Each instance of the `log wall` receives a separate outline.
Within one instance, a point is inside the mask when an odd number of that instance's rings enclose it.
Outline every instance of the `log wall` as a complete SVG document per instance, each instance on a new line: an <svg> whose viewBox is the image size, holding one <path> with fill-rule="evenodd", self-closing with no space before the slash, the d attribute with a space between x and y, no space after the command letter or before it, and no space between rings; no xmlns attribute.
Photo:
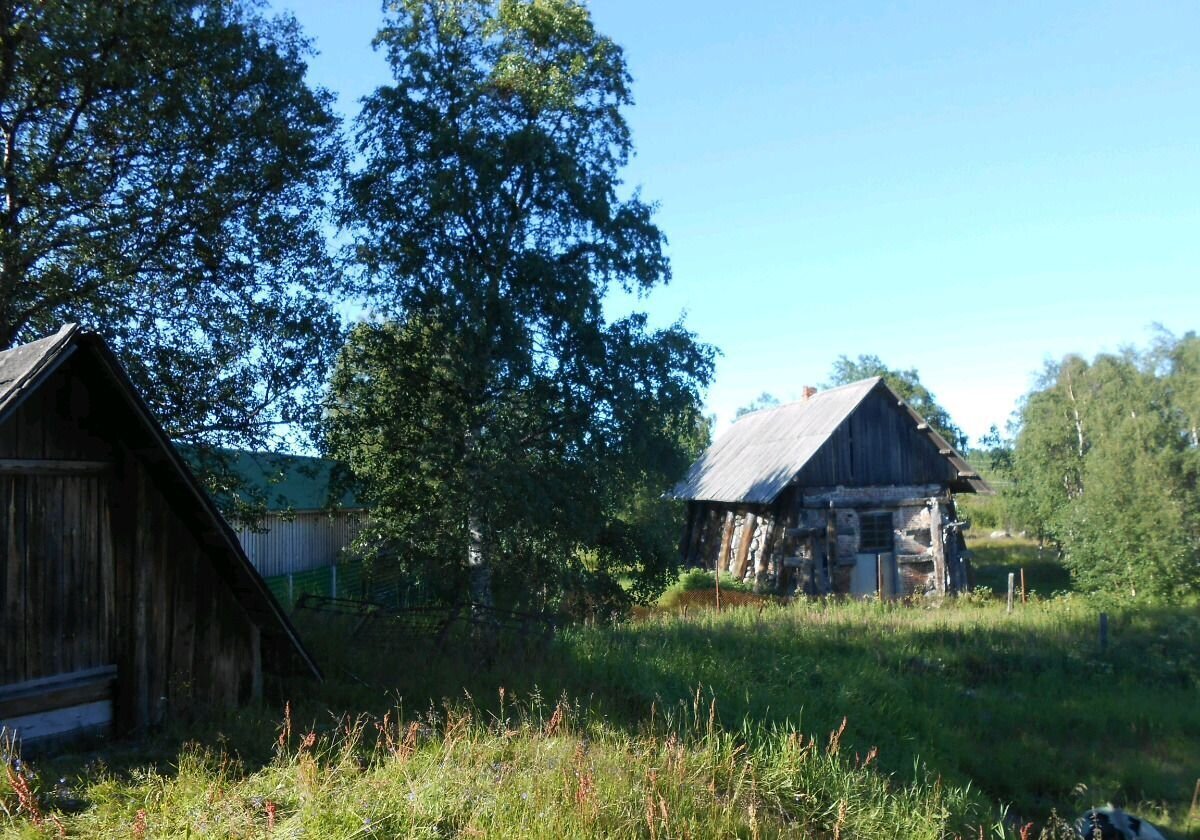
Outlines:
<svg viewBox="0 0 1200 840"><path fill-rule="evenodd" d="M941 541L935 538L936 521L949 508L945 489L934 485L906 485L902 486L792 489L783 493L774 505L733 505L711 502L689 502L689 538L685 543L686 563L736 574L740 571L744 580L753 580L760 589L813 595L850 593L852 572L861 548L860 513L891 513L896 584L895 595L901 597L944 593L945 560Z"/></svg>

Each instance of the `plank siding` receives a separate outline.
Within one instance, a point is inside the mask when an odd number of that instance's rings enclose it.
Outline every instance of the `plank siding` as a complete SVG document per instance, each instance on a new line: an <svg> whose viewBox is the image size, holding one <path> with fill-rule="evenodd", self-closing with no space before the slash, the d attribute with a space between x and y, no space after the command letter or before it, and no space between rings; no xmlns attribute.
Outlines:
<svg viewBox="0 0 1200 840"><path fill-rule="evenodd" d="M8 472L0 475L0 610L0 687L116 664L113 710L116 728L123 732L143 730L174 714L250 700L261 688L260 633L222 573L213 573L211 535L198 532L178 514L180 495L165 488L137 445L118 445L131 422L121 403L100 390L80 354L66 361L0 424L0 457L12 459L58 459L112 462L113 469L88 475Z"/></svg>
<svg viewBox="0 0 1200 840"><path fill-rule="evenodd" d="M957 468L941 454L939 447L930 436L916 429L904 410L885 396L887 392L875 391L868 395L799 472L795 480L800 486L872 486L949 483L957 479Z"/></svg>
<svg viewBox="0 0 1200 840"><path fill-rule="evenodd" d="M237 531L238 538L251 562L262 576L269 577L327 567L336 564L344 551L361 531L365 520L365 512L358 510L339 510L335 511L305 511L292 514L268 513L257 528L243 527Z"/></svg>

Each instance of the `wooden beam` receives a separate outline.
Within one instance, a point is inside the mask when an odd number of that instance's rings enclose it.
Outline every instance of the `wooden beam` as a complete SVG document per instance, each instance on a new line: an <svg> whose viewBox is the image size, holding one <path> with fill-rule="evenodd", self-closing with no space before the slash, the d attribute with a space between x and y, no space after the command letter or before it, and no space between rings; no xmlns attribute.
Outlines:
<svg viewBox="0 0 1200 840"><path fill-rule="evenodd" d="M704 530L707 518L707 511L703 502L688 502L689 512L694 508L694 513L686 547L684 554L684 566L691 566L697 563L697 556L700 550Z"/></svg>
<svg viewBox="0 0 1200 840"><path fill-rule="evenodd" d="M733 572L735 581L741 581L744 577L748 560L748 553L756 530L757 516L753 513L745 513L741 539L739 545Z"/></svg>
<svg viewBox="0 0 1200 840"><path fill-rule="evenodd" d="M719 552L714 564L714 571L717 575L723 570L722 566L726 563L726 559L729 551L734 529L734 512L730 509L726 515Z"/></svg>
<svg viewBox="0 0 1200 840"><path fill-rule="evenodd" d="M46 459L24 459L2 458L0 462L0 475L92 475L101 474L109 470L114 466L113 462L88 460Z"/></svg>
<svg viewBox="0 0 1200 840"><path fill-rule="evenodd" d="M976 472L972 471L958 471L958 478L975 479L979 479L980 475Z"/></svg>
<svg viewBox="0 0 1200 840"><path fill-rule="evenodd" d="M773 550L776 536L781 530L777 523L778 512L767 519L763 541L756 559L755 568L755 579L754 584L755 592L761 593L767 591L767 576L770 559L770 555Z"/></svg>
<svg viewBox="0 0 1200 840"><path fill-rule="evenodd" d="M692 536L697 516L697 506L695 502L688 501L686 505L685 525L682 531L678 551L681 562L684 566L687 566L689 557Z"/></svg>
<svg viewBox="0 0 1200 840"><path fill-rule="evenodd" d="M943 513L940 499L935 498L931 501L930 514L931 536L931 552L934 563L935 591L942 596L947 593L948 585L945 549L942 532Z"/></svg>
<svg viewBox="0 0 1200 840"><path fill-rule="evenodd" d="M51 677L0 687L0 719L7 719L90 703L111 698L116 674L116 666L104 666Z"/></svg>
<svg viewBox="0 0 1200 840"><path fill-rule="evenodd" d="M831 594L834 590L834 571L839 559L836 510L831 503L825 514L826 530L825 572L827 584L827 590L821 594Z"/></svg>

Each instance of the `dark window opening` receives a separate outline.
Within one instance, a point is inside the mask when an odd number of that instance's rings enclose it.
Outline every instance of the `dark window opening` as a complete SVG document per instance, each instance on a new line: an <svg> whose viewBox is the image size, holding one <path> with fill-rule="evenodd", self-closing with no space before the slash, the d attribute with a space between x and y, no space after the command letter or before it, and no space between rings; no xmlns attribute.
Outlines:
<svg viewBox="0 0 1200 840"><path fill-rule="evenodd" d="M859 519L860 530L859 549L860 553L885 553L893 551L893 528L891 512L861 513Z"/></svg>

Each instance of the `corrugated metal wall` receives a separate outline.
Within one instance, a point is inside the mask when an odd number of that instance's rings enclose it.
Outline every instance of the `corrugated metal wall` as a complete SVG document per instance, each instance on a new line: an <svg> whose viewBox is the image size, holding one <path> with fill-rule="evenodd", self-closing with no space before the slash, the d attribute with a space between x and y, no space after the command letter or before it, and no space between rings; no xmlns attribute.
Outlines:
<svg viewBox="0 0 1200 840"><path fill-rule="evenodd" d="M340 552L350 544L361 529L365 512L344 510L331 513L323 511L297 513L289 517L279 514L268 514L262 523L264 530L238 529L238 536L252 563L264 578L325 567L336 564Z"/></svg>

